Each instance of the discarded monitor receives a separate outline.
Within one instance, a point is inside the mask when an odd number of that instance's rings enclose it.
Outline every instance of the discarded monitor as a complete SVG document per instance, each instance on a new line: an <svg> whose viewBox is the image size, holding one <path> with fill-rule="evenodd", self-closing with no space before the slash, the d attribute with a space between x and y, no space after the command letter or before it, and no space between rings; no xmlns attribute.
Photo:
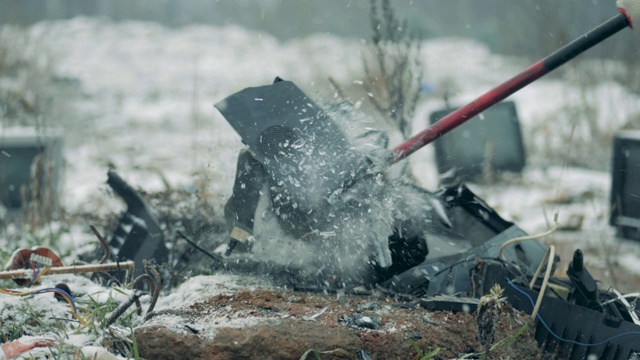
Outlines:
<svg viewBox="0 0 640 360"><path fill-rule="evenodd" d="M614 139L613 146L612 177L611 194L610 198L611 204L611 209L610 224L617 227L618 235L625 238L640 240L640 131L624 131L617 134Z"/></svg>
<svg viewBox="0 0 640 360"><path fill-rule="evenodd" d="M512 172L521 172L525 165L525 152L515 102L507 101L495 105L466 122L434 142L438 171L449 183L456 182L482 179L487 173ZM435 123L456 109L449 108L433 112L430 117L430 124Z"/></svg>
<svg viewBox="0 0 640 360"><path fill-rule="evenodd" d="M55 206L58 202L58 193L62 184L63 152L63 140L62 131L55 129L16 128L0 128L0 203L8 209L19 209L26 205L24 201L28 201L37 196L45 196Z"/></svg>

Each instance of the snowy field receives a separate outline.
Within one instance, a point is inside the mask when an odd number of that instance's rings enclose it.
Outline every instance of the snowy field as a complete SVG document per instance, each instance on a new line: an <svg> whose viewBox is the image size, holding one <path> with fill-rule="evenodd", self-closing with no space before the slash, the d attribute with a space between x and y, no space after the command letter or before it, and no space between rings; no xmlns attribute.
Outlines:
<svg viewBox="0 0 640 360"><path fill-rule="evenodd" d="M112 166L133 186L151 192L170 188L191 190L205 185L219 215L232 187L237 154L242 148L239 137L213 107L214 103L243 88L268 84L277 76L293 81L312 97L331 97L329 78L346 87L356 86L363 77L361 54L366 51L363 40L338 38L322 34L288 42L280 42L268 34L232 27L193 26L175 29L139 22L112 23L105 20L80 18L73 20L38 24L28 29L29 37L47 46L56 75L77 84L81 95L72 100L72 113L69 118L46 120L49 124L64 128L66 136L66 172L62 199L67 213L119 214L125 206L112 195L105 182L107 167ZM562 150L562 139L537 131L544 126L564 132L579 119L571 118L566 107L581 107L587 101L594 109L591 115L603 131L614 132L640 111L640 99L604 77L587 89L570 79L580 76L570 63L564 78L543 78L510 97L517 103L527 149L534 149L524 174L506 183L470 186L506 219L515 222L528 233L542 232L548 228L554 213L558 212L561 226L582 216L582 224L578 229L561 231L544 240L564 250L563 257L582 247L587 255L587 262L603 270L598 274L607 274L613 258L617 270L624 273L627 279L640 278L640 243L615 238L615 231L608 224L610 180L607 163L598 171L561 166L564 153L571 151L570 145L547 162L542 147L553 145ZM458 91L452 100L459 105L469 101L530 65L527 60L497 56L478 43L467 39L448 38L426 41L422 47L426 81L437 89L440 83L454 81ZM422 185L431 191L439 186L433 151L428 146L410 157L411 167ZM177 307L197 294L204 296L207 288L215 293L215 286L203 286L214 280L199 276L186 284L186 288L160 300L157 309ZM61 234L60 252L71 258L95 239L84 224L77 224L67 233ZM443 102L436 94L424 94L414 120L414 133L424 130L430 112L443 107ZM88 292L99 291L78 280L64 279ZM34 308L51 306L48 301L29 299ZM77 345L97 343L96 339L73 339ZM0 298L3 309L14 306L13 302ZM626 291L639 290L627 283L618 285ZM364 99L353 99L357 106Z"/></svg>

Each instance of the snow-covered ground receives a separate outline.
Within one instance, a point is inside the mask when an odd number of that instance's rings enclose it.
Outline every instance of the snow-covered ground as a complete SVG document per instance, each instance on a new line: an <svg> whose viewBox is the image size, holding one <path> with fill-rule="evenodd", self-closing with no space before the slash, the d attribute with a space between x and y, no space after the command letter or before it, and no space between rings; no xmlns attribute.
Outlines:
<svg viewBox="0 0 640 360"><path fill-rule="evenodd" d="M124 205L110 194L105 183L107 167L113 165L129 183L150 192L164 189L166 180L173 188L194 189L196 174L205 179L208 192L213 195L218 212L231 192L237 154L242 147L239 137L213 107L217 101L245 87L268 84L277 76L293 81L313 97L328 94L328 77L345 86L354 86L363 76L361 53L366 51L362 40L339 38L324 34L282 43L270 35L231 26L222 28L199 26L170 29L154 24L135 22L112 23L101 19L78 18L66 21L40 23L28 29L29 36L46 45L51 54L56 75L78 83L82 96L73 100L73 114L67 119L51 119L50 123L64 128L66 133L66 168L63 201L68 212L120 213ZM581 230L561 233L545 241L562 243L565 248L592 248L593 264L605 261L596 255L602 248L615 249L620 264L625 271L640 277L640 246L635 242L617 239L608 224L610 180L608 172L557 166L542 166L543 160L537 157L518 180L500 185L469 185L505 218L515 222L527 232L534 233L546 230L555 212L559 212L561 223L575 215L584 217ZM631 115L640 113L640 99L606 78L586 90L565 79L548 78L536 82L510 97L517 102L526 144L544 144L547 139L535 138L543 133L532 131L545 123L552 128L565 129L575 122L564 109L583 105L585 100L594 106L594 116L602 127L614 131L625 123ZM436 87L447 81L454 81L458 91L453 99L458 105L471 100L530 65L525 60L494 55L481 44L467 39L448 38L426 41L422 47L427 82ZM428 147L411 156L410 162L422 185L431 190L437 189L438 181L432 148ZM197 295L204 296L203 288L215 288L215 280L199 277L192 280L180 291L160 300L158 309L175 307ZM85 228L72 227L73 231L61 235L61 253L71 253L96 240ZM414 132L424 129L429 113L443 106L442 100L432 94L421 99L414 121ZM1 319L5 320L13 302L1 297ZM89 287L80 280L66 279L72 287ZM562 165L563 152L552 163ZM561 197L572 201L556 201Z"/></svg>

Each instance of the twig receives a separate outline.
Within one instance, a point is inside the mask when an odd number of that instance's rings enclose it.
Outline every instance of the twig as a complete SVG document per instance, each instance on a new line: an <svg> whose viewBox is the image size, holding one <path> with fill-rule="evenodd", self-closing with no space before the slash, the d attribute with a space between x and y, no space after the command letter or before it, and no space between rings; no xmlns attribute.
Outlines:
<svg viewBox="0 0 640 360"><path fill-rule="evenodd" d="M114 324L117 319L124 314L126 310L134 304L134 303L139 304L139 299L142 295L140 291L135 291L129 299L125 302L118 306L118 307L109 317L106 322L106 326L107 328L113 324Z"/></svg>
<svg viewBox="0 0 640 360"><path fill-rule="evenodd" d="M109 260L110 256L110 250L105 238L101 235L94 225L88 225L94 234L98 239L104 252L103 258L99 261L99 264L104 264ZM93 282L99 275L106 279L107 282L114 278L108 274L104 272L96 272L91 275L90 278Z"/></svg>
<svg viewBox="0 0 640 360"><path fill-rule="evenodd" d="M90 280L93 281L95 281L98 277L99 276L103 277L106 282L109 283L109 282L114 280L114 278L109 274L105 272L95 272L90 276Z"/></svg>
<svg viewBox="0 0 640 360"><path fill-rule="evenodd" d="M102 264L106 263L110 256L110 251L107 243L105 239L104 238L93 225L90 225L90 228L94 234L98 239L104 251L104 255L102 259L101 259L99 263Z"/></svg>
<svg viewBox="0 0 640 360"><path fill-rule="evenodd" d="M155 306L159 297L161 288L161 278L154 265L149 263L145 263L145 269L150 273L154 280L154 288L152 294L152 300L147 311L147 313L151 312Z"/></svg>
<svg viewBox="0 0 640 360"><path fill-rule="evenodd" d="M132 283L133 279L134 272L132 268L131 270L127 271L127 276L125 282L125 283L129 284Z"/></svg>
<svg viewBox="0 0 640 360"><path fill-rule="evenodd" d="M152 301L147 311L147 316L153 309L158 298L154 298L156 291L157 286L152 276L148 274L143 274L135 278L133 282L133 287L134 289L138 286L140 282L145 281L149 284L152 296ZM141 308L139 301L137 303L139 310L139 314L141 313L140 306Z"/></svg>
<svg viewBox="0 0 640 360"><path fill-rule="evenodd" d="M151 262L145 262L145 270L150 274L143 274L137 277L133 282L133 288L135 289L141 282L146 281L149 285L152 298L151 302L148 308L146 313L145 318L150 317L159 297L161 288L161 278L159 274L155 268L155 264ZM138 308L140 308L139 302L137 301Z"/></svg>
<svg viewBox="0 0 640 360"><path fill-rule="evenodd" d="M364 89L368 94L368 100L373 106L392 126L396 127L405 139L411 135L411 122L420 94L420 84L424 75L420 58L421 46L415 35L408 31L408 24L406 20L402 21L398 20L389 0L381 0L378 7L378 0L370 0L371 9L370 17L373 33L370 49L374 59L368 60L363 56L363 63L365 78L363 85ZM370 66L370 61L379 73L375 73Z"/></svg>
<svg viewBox="0 0 640 360"><path fill-rule="evenodd" d="M132 273L135 268L135 263L132 261L124 261L126 262L98 264L93 264L72 266L52 267L47 271L46 275L67 274L86 272L95 272L119 270L125 269ZM33 275L33 270L29 269L21 269L19 270L13 270L0 272L0 279L15 279L28 278Z"/></svg>
<svg viewBox="0 0 640 360"><path fill-rule="evenodd" d="M146 274L142 274L135 278L133 282L132 286L134 289L138 288L138 287L142 281L146 281L150 288L150 292L153 293L155 292L155 288L156 286L154 278L150 275L145 273Z"/></svg>
<svg viewBox="0 0 640 360"><path fill-rule="evenodd" d="M345 100L347 99L342 89L333 77L328 77L328 80L336 92L340 100Z"/></svg>
<svg viewBox="0 0 640 360"><path fill-rule="evenodd" d="M146 281L148 284L150 289L150 293L153 294L155 293L156 284L152 276L148 274L141 274L133 280L132 287L134 289L138 288L139 284L143 281ZM140 316L142 311L141 309L141 305L139 301L137 301L136 304L138 308L138 313ZM149 311L148 309L147 314Z"/></svg>

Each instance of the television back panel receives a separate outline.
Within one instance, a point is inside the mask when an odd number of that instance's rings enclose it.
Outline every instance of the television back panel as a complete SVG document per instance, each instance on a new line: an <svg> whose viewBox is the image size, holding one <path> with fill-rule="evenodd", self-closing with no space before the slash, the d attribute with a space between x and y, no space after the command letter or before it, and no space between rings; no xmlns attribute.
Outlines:
<svg viewBox="0 0 640 360"><path fill-rule="evenodd" d="M613 146L612 175L612 181L610 201L611 203L611 211L610 224L617 227L619 236L626 238L640 240L640 131L624 131L620 132L614 137Z"/></svg>
<svg viewBox="0 0 640 360"><path fill-rule="evenodd" d="M505 171L512 172L521 172L525 165L526 159L524 145L515 103L510 101L506 101L497 104L477 115L458 127L434 141L437 167L440 174L456 181L478 180L482 178L487 168L496 173ZM450 108L433 112L430 116L430 124L434 124L457 108Z"/></svg>
<svg viewBox="0 0 640 360"><path fill-rule="evenodd" d="M25 195L22 190L30 189L33 184L33 167L37 160L42 160L42 165L39 182L41 193L49 191L48 196L57 205L57 197L61 182L63 159L62 153L63 149L62 131L51 129L38 130L34 128L6 128L0 130L0 204L9 209L18 209L24 206Z"/></svg>

